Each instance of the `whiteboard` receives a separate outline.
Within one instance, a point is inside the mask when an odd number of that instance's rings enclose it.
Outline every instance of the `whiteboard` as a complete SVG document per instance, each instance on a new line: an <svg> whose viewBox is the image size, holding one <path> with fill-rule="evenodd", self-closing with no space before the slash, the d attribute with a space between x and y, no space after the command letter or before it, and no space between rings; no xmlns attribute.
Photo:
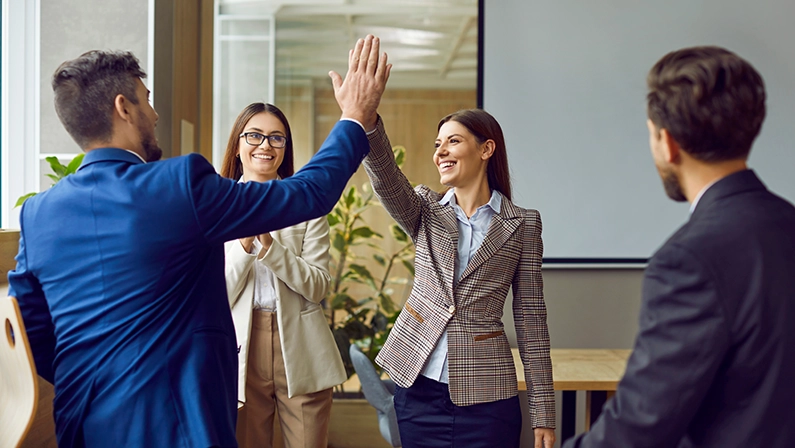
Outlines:
<svg viewBox="0 0 795 448"><path fill-rule="evenodd" d="M693 45L718 45L730 49L753 64L767 82L767 116L748 162L770 189L791 202L795 201L795 155L792 147L795 112L795 0L669 0L665 2L544 0L482 0L482 77L480 81L483 105L500 123L505 134L512 176L514 200L518 205L539 210L544 224L545 259L552 261L597 261L646 260L688 217L689 204L668 200L651 158L646 123L646 75L654 63L669 51Z"/></svg>

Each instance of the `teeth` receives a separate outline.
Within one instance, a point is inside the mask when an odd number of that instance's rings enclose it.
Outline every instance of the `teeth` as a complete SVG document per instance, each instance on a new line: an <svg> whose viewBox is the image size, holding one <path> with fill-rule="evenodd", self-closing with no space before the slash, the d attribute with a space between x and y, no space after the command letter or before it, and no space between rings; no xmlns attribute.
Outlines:
<svg viewBox="0 0 795 448"><path fill-rule="evenodd" d="M439 166L442 168L446 168L451 167L455 165L455 162L444 162Z"/></svg>
<svg viewBox="0 0 795 448"><path fill-rule="evenodd" d="M253 154L252 157L254 158L266 160L271 160L275 157L269 155L261 154Z"/></svg>

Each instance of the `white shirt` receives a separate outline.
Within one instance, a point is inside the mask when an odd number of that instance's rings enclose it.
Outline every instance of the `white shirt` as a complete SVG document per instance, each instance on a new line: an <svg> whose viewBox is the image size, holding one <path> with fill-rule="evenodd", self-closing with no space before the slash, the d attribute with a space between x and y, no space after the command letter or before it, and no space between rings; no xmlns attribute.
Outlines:
<svg viewBox="0 0 795 448"><path fill-rule="evenodd" d="M468 218L462 208L457 205L453 188L451 188L438 203L442 205L450 205L455 211L459 233L453 287L457 285L458 281L465 270L469 262L481 245L486 236L491 221L494 215L500 212L501 204L501 196L493 190L489 202L476 210L472 217ZM445 329L436 346L426 362L421 374L438 382L449 383L448 366L448 333Z"/></svg>
<svg viewBox="0 0 795 448"><path fill-rule="evenodd" d="M254 298L254 309L260 309L270 311L277 311L277 297L275 287L277 280L274 272L258 259L254 263L254 279L255 283ZM261 251L263 247L258 238L255 238L250 254L257 256Z"/></svg>
<svg viewBox="0 0 795 448"><path fill-rule="evenodd" d="M257 258L254 262L254 280L255 284L253 309L260 309L270 311L277 311L277 297L275 287L277 279L273 271L260 261L262 258ZM262 251L263 247L257 236L253 242L251 250L249 254L255 257ZM238 183L246 182L242 176Z"/></svg>

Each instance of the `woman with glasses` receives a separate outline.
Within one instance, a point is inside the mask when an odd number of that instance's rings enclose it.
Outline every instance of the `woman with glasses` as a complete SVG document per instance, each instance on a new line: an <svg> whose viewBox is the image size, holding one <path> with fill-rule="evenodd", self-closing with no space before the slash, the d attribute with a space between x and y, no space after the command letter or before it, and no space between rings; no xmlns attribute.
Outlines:
<svg viewBox="0 0 795 448"><path fill-rule="evenodd" d="M273 443L274 413L277 409L286 447L326 447L333 388L347 379L342 361L320 304L328 289L331 279L329 272L329 227L325 216L284 229L226 243L226 282L237 336L239 359L239 400L245 403L244 442L247 447L271 447ZM291 129L284 114L272 104L254 103L246 107L235 120L220 173L225 177L245 182L279 181L294 174Z"/></svg>
<svg viewBox="0 0 795 448"><path fill-rule="evenodd" d="M375 130L368 134L371 149L363 163L375 192L390 215L402 226L416 246L414 287L376 360L397 384L394 400L401 440L405 448L430 447L518 447L522 425L516 373L509 343L502 321L504 303L510 288L513 292L513 310L518 346L525 374L530 423L534 431L535 447L552 448L554 442L555 406L541 267L543 247L539 212L513 205L506 148L501 127L491 115L479 108L452 113L439 121L435 149L428 153L439 173L440 183L450 188L441 194L423 185L413 188L396 163L380 117Z"/></svg>

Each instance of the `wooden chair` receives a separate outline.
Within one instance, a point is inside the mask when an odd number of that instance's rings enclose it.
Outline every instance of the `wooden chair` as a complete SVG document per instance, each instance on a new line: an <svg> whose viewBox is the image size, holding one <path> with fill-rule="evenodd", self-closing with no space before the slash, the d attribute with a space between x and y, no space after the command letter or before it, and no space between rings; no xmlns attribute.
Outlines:
<svg viewBox="0 0 795 448"><path fill-rule="evenodd" d="M0 447L18 447L30 428L36 412L38 396L38 386L37 375L29 344L20 312L16 299L12 297L0 299L0 370L0 437Z"/></svg>

